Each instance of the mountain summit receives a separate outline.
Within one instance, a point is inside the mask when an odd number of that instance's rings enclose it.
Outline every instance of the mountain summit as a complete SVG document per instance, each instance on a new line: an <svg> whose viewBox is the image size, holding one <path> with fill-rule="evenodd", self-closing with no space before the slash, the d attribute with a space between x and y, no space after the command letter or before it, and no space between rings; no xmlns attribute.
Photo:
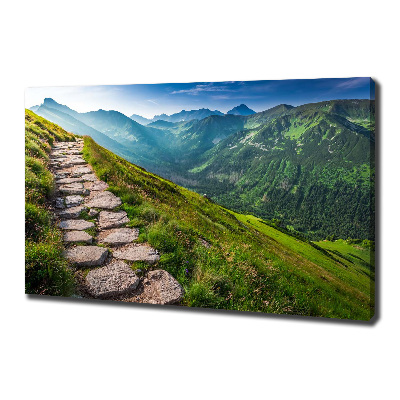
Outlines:
<svg viewBox="0 0 400 400"><path fill-rule="evenodd" d="M256 112L248 107L244 104L242 104L240 105L235 107L229 111L228 110L227 114L236 115L240 115L245 116L255 114Z"/></svg>

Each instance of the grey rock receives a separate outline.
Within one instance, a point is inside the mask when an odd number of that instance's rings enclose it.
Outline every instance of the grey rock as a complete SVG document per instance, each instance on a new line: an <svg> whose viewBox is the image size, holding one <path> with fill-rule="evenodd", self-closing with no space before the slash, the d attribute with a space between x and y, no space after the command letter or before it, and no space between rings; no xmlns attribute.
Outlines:
<svg viewBox="0 0 400 400"><path fill-rule="evenodd" d="M90 271L86 277L86 283L88 290L94 297L103 298L128 294L134 291L137 287L140 281L136 275L127 264L121 261L115 261L106 266Z"/></svg>
<svg viewBox="0 0 400 400"><path fill-rule="evenodd" d="M71 218L71 219L79 217L82 211L86 210L87 208L83 206L77 206L69 208L68 208L61 211L57 214L62 218Z"/></svg>
<svg viewBox="0 0 400 400"><path fill-rule="evenodd" d="M64 234L64 242L69 243L73 243L82 242L90 244L92 243L93 237L87 233L83 231L69 231Z"/></svg>
<svg viewBox="0 0 400 400"><path fill-rule="evenodd" d="M82 174L82 179L84 179L86 181L96 182L99 181L97 177L93 174L84 174L83 176Z"/></svg>
<svg viewBox="0 0 400 400"><path fill-rule="evenodd" d="M152 264L158 261L160 257L157 251L151 247L145 244L130 244L121 248L117 248L117 249L113 251L113 255L115 258L130 261L143 261Z"/></svg>
<svg viewBox="0 0 400 400"><path fill-rule="evenodd" d="M69 183L71 184L66 184L59 187L58 190L62 193L72 195L87 195L90 193L89 190L84 188L82 183Z"/></svg>
<svg viewBox="0 0 400 400"><path fill-rule="evenodd" d="M127 217L127 213L124 211L113 212L107 211L101 211L99 215L99 225L100 229L108 229L121 227L123 225L129 222L129 220Z"/></svg>
<svg viewBox="0 0 400 400"><path fill-rule="evenodd" d="M57 178L57 175L56 178L56 184L60 184L60 185L64 184L79 183L83 182L85 180L81 177L73 178L68 178L64 176L60 179Z"/></svg>
<svg viewBox="0 0 400 400"><path fill-rule="evenodd" d="M61 209L65 208L64 198L63 198L60 197L55 199L55 206L56 208Z"/></svg>
<svg viewBox="0 0 400 400"><path fill-rule="evenodd" d="M138 238L139 234L139 229L135 228L136 229L126 228L119 228L117 229L112 229L101 232L100 233L98 238L100 243L103 243L111 245L122 245L126 244L131 243Z"/></svg>
<svg viewBox="0 0 400 400"><path fill-rule="evenodd" d="M73 207L79 205L83 202L84 198L82 196L78 195L73 195L71 196L66 196L65 199L65 205L68 207Z"/></svg>
<svg viewBox="0 0 400 400"><path fill-rule="evenodd" d="M67 155L54 153L52 155L53 160L54 159L64 159L68 158Z"/></svg>
<svg viewBox="0 0 400 400"><path fill-rule="evenodd" d="M108 253L108 249L96 246L78 246L71 248L64 251L63 256L78 266L97 266L102 265L105 261L107 257Z"/></svg>
<svg viewBox="0 0 400 400"><path fill-rule="evenodd" d="M181 285L177 282L175 278L166 271L162 270L156 270L148 273L143 282L143 292L138 295L138 300L145 303L166 305L178 303L183 297L184 291Z"/></svg>
<svg viewBox="0 0 400 400"><path fill-rule="evenodd" d="M81 174L79 175L87 174L91 174L93 171L88 167L79 167L75 168L72 172L75 174Z"/></svg>
<svg viewBox="0 0 400 400"><path fill-rule="evenodd" d="M89 216L94 217L98 215L99 213L100 212L95 209L90 209L88 213Z"/></svg>
<svg viewBox="0 0 400 400"><path fill-rule="evenodd" d="M74 165L86 165L87 163L86 161L81 158L71 158L70 161L71 164Z"/></svg>
<svg viewBox="0 0 400 400"><path fill-rule="evenodd" d="M65 172L61 173L59 172L54 175L56 180L59 180L67 178L69 174Z"/></svg>
<svg viewBox="0 0 400 400"><path fill-rule="evenodd" d="M101 191L106 190L109 186L108 184L102 181L96 181L94 182L85 182L84 186L85 188L90 190L91 191Z"/></svg>
<svg viewBox="0 0 400 400"><path fill-rule="evenodd" d="M89 228L94 227L94 223L84 220L76 220L73 219L69 220L61 221L58 225L61 229L70 230L84 230Z"/></svg>
<svg viewBox="0 0 400 400"><path fill-rule="evenodd" d="M104 191L106 192L100 192L89 198L86 203L87 206L90 207L106 209L112 209L122 204L122 202L120 198L116 196L112 193L108 191Z"/></svg>

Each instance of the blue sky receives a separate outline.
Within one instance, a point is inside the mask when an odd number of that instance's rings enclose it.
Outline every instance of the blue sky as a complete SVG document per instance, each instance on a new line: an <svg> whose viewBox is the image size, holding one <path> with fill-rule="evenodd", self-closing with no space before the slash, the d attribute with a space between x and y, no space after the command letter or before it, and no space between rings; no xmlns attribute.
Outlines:
<svg viewBox="0 0 400 400"><path fill-rule="evenodd" d="M334 79L312 79L296 80L207 82L152 84L54 87L27 88L25 94L25 104L26 108L43 103L44 97L50 97L59 103L64 104L77 111L84 112L101 109L108 110L116 110L128 115L137 114L150 118L157 114L165 113L169 115L180 111L204 108L225 112L242 103L258 112L283 103L295 106L307 103L336 99L369 99L371 91L374 99L374 86L370 78L338 78Z"/></svg>

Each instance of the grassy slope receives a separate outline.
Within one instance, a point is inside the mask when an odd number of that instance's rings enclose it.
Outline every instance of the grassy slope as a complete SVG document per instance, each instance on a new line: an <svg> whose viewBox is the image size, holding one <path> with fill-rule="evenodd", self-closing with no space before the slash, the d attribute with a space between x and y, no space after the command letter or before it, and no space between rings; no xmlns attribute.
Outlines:
<svg viewBox="0 0 400 400"><path fill-rule="evenodd" d="M54 187L53 176L48 168L49 155L53 141L74 141L75 137L63 129L26 109L25 116L25 292L31 294L42 294L67 296L73 293L74 282L72 274L68 269L66 260L62 256L63 245L61 231L53 224L51 214L48 208L48 203L53 193Z"/></svg>
<svg viewBox="0 0 400 400"><path fill-rule="evenodd" d="M354 268L337 261L330 255L264 224L257 218L233 213L196 194L133 165L98 145L91 138L85 138L84 157L94 168L99 177L110 184L110 190L121 197L123 201L122 208L126 210L133 226L140 227L140 240L147 241L162 252L161 259L157 267L169 271L185 288L184 304L190 306L330 317L368 320L373 314L370 298L371 280L368 274L360 273ZM143 265L134 264L133 268L143 268Z"/></svg>

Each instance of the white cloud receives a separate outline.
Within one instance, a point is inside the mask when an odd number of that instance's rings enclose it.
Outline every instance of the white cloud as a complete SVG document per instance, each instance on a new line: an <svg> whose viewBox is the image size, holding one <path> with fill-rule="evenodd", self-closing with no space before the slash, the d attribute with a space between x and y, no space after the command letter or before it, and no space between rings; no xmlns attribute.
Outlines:
<svg viewBox="0 0 400 400"><path fill-rule="evenodd" d="M361 77L363 78L353 78L340 83L337 86L336 84L336 88L343 89L351 89L363 86L366 84L369 79L370 78Z"/></svg>
<svg viewBox="0 0 400 400"><path fill-rule="evenodd" d="M193 88L189 89L185 89L171 92L170 94L180 94L197 95L201 92L234 92L235 90L230 89L228 86L220 85L217 86L212 83L208 83L210 84L199 84L197 85Z"/></svg>

